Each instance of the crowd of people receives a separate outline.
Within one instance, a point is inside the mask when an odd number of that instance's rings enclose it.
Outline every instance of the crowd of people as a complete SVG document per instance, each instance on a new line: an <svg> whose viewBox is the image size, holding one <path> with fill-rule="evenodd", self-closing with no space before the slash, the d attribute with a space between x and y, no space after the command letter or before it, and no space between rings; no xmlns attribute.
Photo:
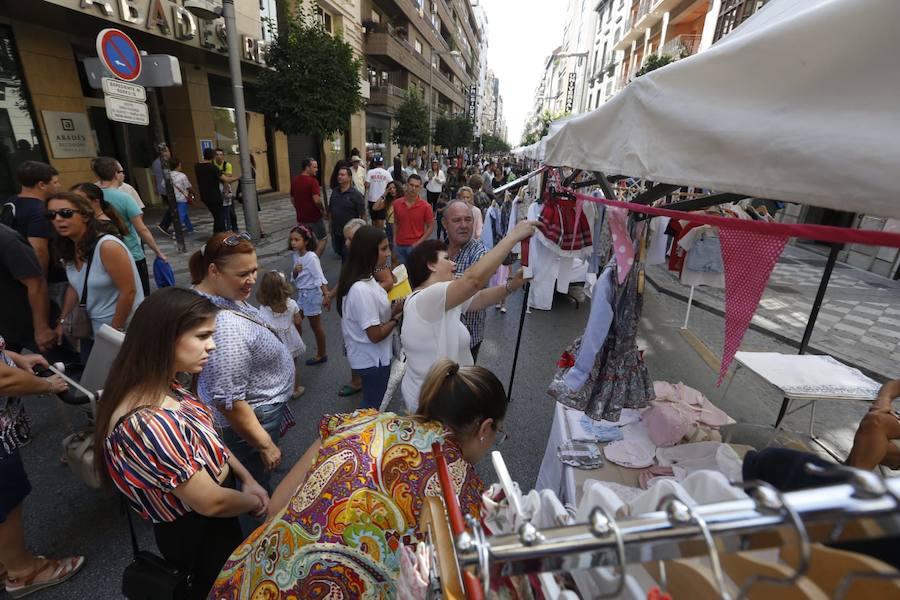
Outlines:
<svg viewBox="0 0 900 600"><path fill-rule="evenodd" d="M316 159L305 159L290 188L297 219L284 240L291 270L261 272L252 237L238 230L233 211L233 171L210 149L195 171L201 198L212 214L214 234L189 258L190 286L151 290L144 245L167 261L143 220L143 204L114 158L100 157L91 162L97 179L63 189L52 166L28 160L18 170L21 192L0 212L0 278L6 309L0 313L0 574L8 592L17 598L70 579L84 566L83 556L50 559L30 553L25 542L23 503L31 488L19 450L31 433L22 398L66 392L66 380L45 372L51 362L88 362L94 337L103 325L126 332L110 373L93 423L97 475L123 495L133 512L152 524L157 549L167 563L189 574L190 598L240 599L262 589L270 596L305 596L312 587L330 588L330 597L391 597L403 544L418 538L418 517L437 467L430 442L442 443L464 511L477 512L483 487L473 468L505 436L506 394L496 375L476 364L485 335L485 312L525 285L523 274L504 265L516 245L531 236L540 224L523 219L488 251L478 238L493 190L516 176L512 169L488 163L481 168L447 168L412 157L404 170L398 156L389 170L377 155L367 171L358 153L334 169L332 189L322 192ZM299 368L320 366L330 358L323 319L334 304L351 381L338 390L340 397L360 394L359 409L350 414L301 416L319 420L319 436L279 483L271 479L282 460L282 442L296 420L291 401L307 393L335 393L303 387ZM891 382L860 426L848 464L868 468L899 465L897 416L890 407L900 382ZM178 160L165 153L179 206L194 194ZM403 414L383 411L391 399L389 380L400 364ZM329 239L342 267L337 282L328 282L321 262ZM406 297L394 296L394 265L404 264L410 288ZM302 336L304 319L313 333L315 353L308 353ZM166 231L174 218L193 229L181 210L158 226Z"/></svg>

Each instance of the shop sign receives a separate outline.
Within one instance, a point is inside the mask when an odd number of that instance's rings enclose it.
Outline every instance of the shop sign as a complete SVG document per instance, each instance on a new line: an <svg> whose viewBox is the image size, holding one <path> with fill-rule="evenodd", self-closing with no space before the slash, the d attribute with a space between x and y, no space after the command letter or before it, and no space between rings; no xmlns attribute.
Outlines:
<svg viewBox="0 0 900 600"><path fill-rule="evenodd" d="M120 23L127 27L140 30L209 50L227 53L227 45L223 17L212 21L197 18L180 4L171 0L45 0L51 3ZM242 34L241 39L241 56L243 60L265 65L266 44L264 40Z"/></svg>
<svg viewBox="0 0 900 600"><path fill-rule="evenodd" d="M574 103L575 88L576 84L576 80L577 76L574 71L569 73L565 107L565 110L567 113L572 111Z"/></svg>
<svg viewBox="0 0 900 600"><path fill-rule="evenodd" d="M200 140L200 156L203 156L203 152L207 149L213 149L213 143L212 139L204 138Z"/></svg>
<svg viewBox="0 0 900 600"><path fill-rule="evenodd" d="M107 95L104 98L107 116L110 120L123 123L145 126L149 124L149 114L147 105L142 102L137 102L113 96Z"/></svg>
<svg viewBox="0 0 900 600"><path fill-rule="evenodd" d="M476 114L477 100L477 84L473 84L470 88L469 92L468 105L468 115L467 115L470 119L474 119Z"/></svg>
<svg viewBox="0 0 900 600"><path fill-rule="evenodd" d="M41 111L45 129L52 155L56 159L65 158L96 157L97 153L87 115L83 113L48 111Z"/></svg>

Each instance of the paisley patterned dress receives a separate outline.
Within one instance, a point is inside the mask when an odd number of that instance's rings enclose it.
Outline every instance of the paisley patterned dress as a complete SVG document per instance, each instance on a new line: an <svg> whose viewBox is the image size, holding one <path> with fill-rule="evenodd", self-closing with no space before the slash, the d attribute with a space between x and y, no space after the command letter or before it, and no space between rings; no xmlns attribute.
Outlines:
<svg viewBox="0 0 900 600"><path fill-rule="evenodd" d="M305 482L297 489L287 506L275 518L260 527L228 558L209 596L209 600L342 599L394 598L402 546L419 541L418 520L424 497L441 495L431 444L436 441L442 442L450 473L463 513L478 515L483 484L472 466L466 462L445 428L438 422L422 423L411 418L369 409L347 414L325 416L320 423L322 446Z"/></svg>

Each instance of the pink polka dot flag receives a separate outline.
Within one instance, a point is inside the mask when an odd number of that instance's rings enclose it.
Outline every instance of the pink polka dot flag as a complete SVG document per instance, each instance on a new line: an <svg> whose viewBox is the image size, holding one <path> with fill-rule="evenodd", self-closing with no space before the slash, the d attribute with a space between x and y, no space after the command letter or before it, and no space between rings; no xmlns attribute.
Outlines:
<svg viewBox="0 0 900 600"><path fill-rule="evenodd" d="M771 273L789 237L723 228L719 230L724 267L725 289L725 335L722 360L717 386L721 384L740 345L766 287Z"/></svg>

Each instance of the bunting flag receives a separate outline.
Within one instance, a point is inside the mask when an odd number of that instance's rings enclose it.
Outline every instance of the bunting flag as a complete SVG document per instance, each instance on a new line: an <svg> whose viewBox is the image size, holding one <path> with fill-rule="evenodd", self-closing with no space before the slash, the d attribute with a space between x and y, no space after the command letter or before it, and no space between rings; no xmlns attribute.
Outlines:
<svg viewBox="0 0 900 600"><path fill-rule="evenodd" d="M723 228L719 232L724 269L725 287L725 334L722 361L717 386L721 384L740 345L766 287L771 273L789 237L762 233Z"/></svg>
<svg viewBox="0 0 900 600"><path fill-rule="evenodd" d="M606 217L609 224L613 249L616 260L619 286L623 284L634 262L634 248L633 243L628 234L627 229L628 210L618 207L608 207L606 210Z"/></svg>

